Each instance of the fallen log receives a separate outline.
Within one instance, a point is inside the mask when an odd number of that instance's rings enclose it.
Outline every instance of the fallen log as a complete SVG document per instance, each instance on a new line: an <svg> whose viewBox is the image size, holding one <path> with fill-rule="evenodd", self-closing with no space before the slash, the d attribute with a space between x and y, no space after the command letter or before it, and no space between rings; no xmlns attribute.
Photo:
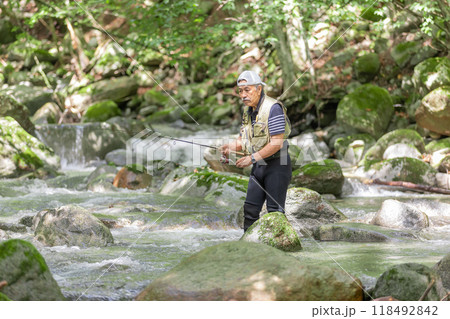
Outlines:
<svg viewBox="0 0 450 319"><path fill-rule="evenodd" d="M382 181L378 179L372 180L373 185L374 184L390 186L405 188L411 190L415 190L444 194L450 194L450 190L442 188L437 187L418 184L410 183L412 182L394 181Z"/></svg>

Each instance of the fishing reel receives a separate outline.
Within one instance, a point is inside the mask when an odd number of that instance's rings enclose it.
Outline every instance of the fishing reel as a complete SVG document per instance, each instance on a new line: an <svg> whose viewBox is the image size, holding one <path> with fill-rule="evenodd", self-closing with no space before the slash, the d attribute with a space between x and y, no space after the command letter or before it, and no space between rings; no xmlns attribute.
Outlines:
<svg viewBox="0 0 450 319"><path fill-rule="evenodd" d="M220 158L220 162L223 164L229 164L230 162L229 158L228 158L224 155L222 154Z"/></svg>

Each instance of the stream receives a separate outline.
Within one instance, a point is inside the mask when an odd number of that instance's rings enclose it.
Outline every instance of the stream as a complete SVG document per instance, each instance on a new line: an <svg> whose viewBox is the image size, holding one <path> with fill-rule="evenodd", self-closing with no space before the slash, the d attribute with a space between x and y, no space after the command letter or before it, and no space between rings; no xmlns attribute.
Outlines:
<svg viewBox="0 0 450 319"><path fill-rule="evenodd" d="M84 167L80 157L70 159L61 152L64 176L53 180L38 180L0 179L0 222L17 223L22 217L34 215L41 210L71 204L82 206L100 218L115 220L122 227L111 229L115 244L105 247L45 247L34 239L30 229L24 233L10 233L12 238L19 238L31 241L42 254L66 297L70 300L131 300L153 280L176 265L183 259L207 247L227 241L238 240L242 234L235 221L236 213L242 203L233 203L226 207L217 206L202 199L164 195L137 190L133 191L123 189L113 192L98 193L76 190L76 187L67 187L68 183L80 183L96 167ZM320 242L308 238L301 238L303 250L291 254L306 264L325 265L345 269L348 273L361 279L365 287L370 288L375 284L376 278L391 265L408 262L415 262L432 266L450 251L450 226L447 225L420 232L420 240L408 240L380 243ZM421 199L450 203L450 196L391 191L376 185L366 186L350 179L351 192L340 199L329 200L352 221L361 221L377 211L384 200L394 198L401 201Z"/></svg>

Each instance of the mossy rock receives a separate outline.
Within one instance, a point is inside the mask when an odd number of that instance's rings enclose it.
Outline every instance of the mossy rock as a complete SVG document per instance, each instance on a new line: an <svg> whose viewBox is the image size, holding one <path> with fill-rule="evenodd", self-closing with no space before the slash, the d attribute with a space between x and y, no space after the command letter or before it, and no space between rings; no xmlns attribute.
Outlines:
<svg viewBox="0 0 450 319"><path fill-rule="evenodd" d="M29 120L30 113L26 106L19 102L11 95L0 92L0 117L4 117L9 116L13 118L30 134L34 134L34 124Z"/></svg>
<svg viewBox="0 0 450 319"><path fill-rule="evenodd" d="M37 125L48 124L57 124L62 114L61 110L57 104L53 102L50 102L45 104L40 108L35 113L32 118L32 122Z"/></svg>
<svg viewBox="0 0 450 319"><path fill-rule="evenodd" d="M149 90L144 93L144 99L149 105L153 105L164 106L166 105L170 98L167 94L161 91L159 91L154 88Z"/></svg>
<svg viewBox="0 0 450 319"><path fill-rule="evenodd" d="M443 135L450 136L450 86L442 86L428 93L422 100L420 107L416 111L415 118L418 125L431 131Z"/></svg>
<svg viewBox="0 0 450 319"><path fill-rule="evenodd" d="M59 246L63 245L84 247L95 246L102 247L114 242L112 235L108 228L97 218L93 216L90 212L80 207L73 205L69 205L40 212L34 217L33 221L35 232L35 239L48 246Z"/></svg>
<svg viewBox="0 0 450 319"><path fill-rule="evenodd" d="M85 122L103 122L113 117L121 115L122 113L118 106L114 101L109 100L105 101L98 102L92 105L88 108L83 116L82 121Z"/></svg>
<svg viewBox="0 0 450 319"><path fill-rule="evenodd" d="M450 59L446 57L437 57L428 59L416 65L414 69L414 73L412 79L417 92L423 96L429 92L442 86L450 85Z"/></svg>
<svg viewBox="0 0 450 319"><path fill-rule="evenodd" d="M146 118L146 121L151 123L168 122L173 122L177 120L181 115L181 114L185 113L188 118L189 116L183 110L178 107L174 106L176 107L169 107L158 111L154 113Z"/></svg>
<svg viewBox="0 0 450 319"><path fill-rule="evenodd" d="M65 300L58 285L54 279L44 259L32 244L26 241L18 239L13 239L0 243L0 270L1 268L0 281L4 280L9 284L2 288L2 292L12 300L21 301L31 301L46 300L50 301L59 300Z"/></svg>
<svg viewBox="0 0 450 319"><path fill-rule="evenodd" d="M444 287L448 291L450 291L450 253L446 255L433 267L433 269L440 277L442 281L442 283Z"/></svg>
<svg viewBox="0 0 450 319"><path fill-rule="evenodd" d="M383 161L372 165L369 172L371 176L371 179L379 179L385 181L402 181L431 186L434 186L436 181L436 176L437 170L436 170L426 163L417 159L406 157L401 157Z"/></svg>
<svg viewBox="0 0 450 319"><path fill-rule="evenodd" d="M322 225L314 229L313 234L314 239L324 241L333 241L356 242L384 242L416 239L417 237L408 232L404 231L393 230L373 225L369 225L360 223L335 223L337 224Z"/></svg>
<svg viewBox="0 0 450 319"><path fill-rule="evenodd" d="M241 241L224 243L206 248L195 254L185 259L171 270L155 280L137 296L137 300L255 300L337 300L362 300L363 296L360 280L349 276L340 269L317 265L311 266L302 264L300 261L284 252L267 245Z"/></svg>
<svg viewBox="0 0 450 319"><path fill-rule="evenodd" d="M293 173L292 184L298 187L304 187L318 192L322 194L330 194L339 195L342 191L342 187L345 180L340 166L337 162L327 159L326 160L309 163L294 171Z"/></svg>
<svg viewBox="0 0 450 319"><path fill-rule="evenodd" d="M2 164L0 167L0 176L5 177L13 177L22 175L26 173L35 172L40 168L47 167L54 170L59 168L59 159L50 148L47 147L34 137L29 134L11 117L0 117L0 161Z"/></svg>
<svg viewBox="0 0 450 319"><path fill-rule="evenodd" d="M284 251L298 251L302 249L299 237L283 213L279 212L273 212L264 215L255 222L244 234L240 240L250 242L262 243Z"/></svg>
<svg viewBox="0 0 450 319"><path fill-rule="evenodd" d="M423 138L417 131L409 129L399 129L385 134L378 140L374 146L373 146L367 151L363 161L359 165L364 165L365 169L369 169L371 165L382 160L384 153L389 146L400 143L413 145L419 152L424 153L425 149Z"/></svg>
<svg viewBox="0 0 450 319"><path fill-rule="evenodd" d="M357 88L351 93L347 95L339 102L337 110L337 120L344 125L347 125L361 132L364 132L369 134L376 138L380 137L386 130L394 112L393 103L387 90L371 84L366 84Z"/></svg>
<svg viewBox="0 0 450 319"><path fill-rule="evenodd" d="M450 137L449 137L441 139L432 141L425 146L426 153L431 154L437 151L444 149L450 148Z"/></svg>
<svg viewBox="0 0 450 319"><path fill-rule="evenodd" d="M384 272L378 279L371 295L376 298L391 296L400 301L418 301L427 288L430 284L432 280L436 280L434 284L424 300L427 301L439 301L446 293L443 287L440 279L435 272L428 267L417 263L407 263L393 266Z"/></svg>
<svg viewBox="0 0 450 319"><path fill-rule="evenodd" d="M402 68L407 66L411 59L411 58L416 52L420 48L421 44L418 42L410 41L408 42L404 42L397 45L391 50L391 55L393 59L398 66Z"/></svg>
<svg viewBox="0 0 450 319"><path fill-rule="evenodd" d="M378 74L380 67L380 61L378 55L375 53L370 53L357 58L353 64L353 68L355 73L356 79L362 83L366 83L370 81Z"/></svg>
<svg viewBox="0 0 450 319"><path fill-rule="evenodd" d="M420 229L428 227L430 224L428 216L422 211L413 205L390 199L383 202L382 206L372 219L370 223L374 225L378 225L384 227L399 229Z"/></svg>
<svg viewBox="0 0 450 319"><path fill-rule="evenodd" d="M46 103L54 101L53 100L52 94L47 87L41 87L33 86L33 87L22 85L14 85L0 91L3 94L14 97L18 102L24 105L28 108L31 116L41 107Z"/></svg>

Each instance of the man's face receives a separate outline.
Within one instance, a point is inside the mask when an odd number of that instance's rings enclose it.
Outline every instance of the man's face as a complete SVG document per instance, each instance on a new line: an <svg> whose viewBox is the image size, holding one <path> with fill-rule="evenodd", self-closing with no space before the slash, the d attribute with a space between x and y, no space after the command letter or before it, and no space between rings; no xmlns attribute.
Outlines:
<svg viewBox="0 0 450 319"><path fill-rule="evenodd" d="M262 87L260 86L251 85L245 86L246 85L242 86L239 86L238 89L239 95L241 99L246 106L256 107L259 101L262 89ZM246 83L246 81L244 80L239 82L239 84Z"/></svg>

